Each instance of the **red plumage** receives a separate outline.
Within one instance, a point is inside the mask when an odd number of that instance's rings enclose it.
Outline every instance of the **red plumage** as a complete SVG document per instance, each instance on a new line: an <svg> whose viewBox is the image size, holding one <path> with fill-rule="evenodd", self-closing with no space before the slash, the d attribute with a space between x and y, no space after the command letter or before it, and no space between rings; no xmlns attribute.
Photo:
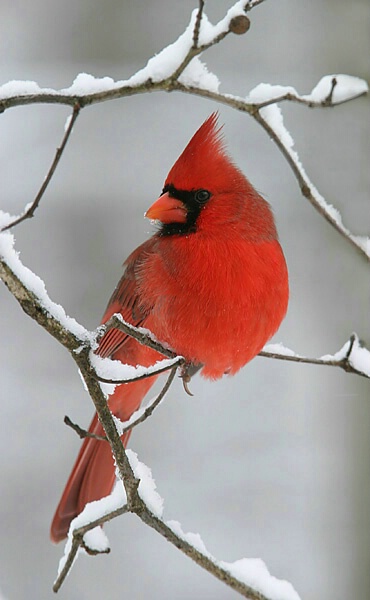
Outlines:
<svg viewBox="0 0 370 600"><path fill-rule="evenodd" d="M124 319L135 325L142 325L151 330L159 340L168 344L179 354L195 365L202 365L202 375L215 380L225 373L233 374L254 357L277 330L286 312L288 300L288 278L285 260L279 243L272 213L268 204L254 189L246 178L227 156L214 113L203 123L169 172L162 195L147 212L147 216L162 221L161 229L150 239L136 249L125 262L125 271L107 307L102 323L106 322L114 312L120 312ZM87 502L98 499L110 493L114 482L114 465L108 443L85 439L55 514L51 529L51 539L57 542L66 536L70 522L83 508ZM160 359L159 355L116 330L110 330L101 340L97 353L104 357L108 356L131 365L149 365ZM110 409L122 420L129 419L157 377L119 386L109 400ZM95 415L89 430L101 434L102 429ZM123 436L123 444L127 444L129 433Z"/></svg>

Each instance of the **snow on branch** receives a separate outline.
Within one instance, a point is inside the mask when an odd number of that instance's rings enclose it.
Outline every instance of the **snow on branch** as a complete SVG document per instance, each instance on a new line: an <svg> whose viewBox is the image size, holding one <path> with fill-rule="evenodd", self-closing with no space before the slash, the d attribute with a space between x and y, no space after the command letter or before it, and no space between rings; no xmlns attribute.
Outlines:
<svg viewBox="0 0 370 600"><path fill-rule="evenodd" d="M259 356L302 363L326 366L330 366L342 368L346 372L370 378L370 351L362 345L357 335L353 334L349 340L345 343L341 349L332 355L328 354L318 358L311 358L300 355L281 344L267 344L259 354Z"/></svg>
<svg viewBox="0 0 370 600"><path fill-rule="evenodd" d="M247 101L252 102L261 107L253 116L256 120L266 131L284 155L291 167L299 183L302 193L322 216L345 238L358 250L370 260L370 238L366 237L353 235L344 225L339 211L326 201L308 177L297 153L294 149L294 142L289 132L284 125L281 109L276 103L276 94L281 90L281 86L276 87L269 84L260 84L250 92ZM367 91L366 83L361 80L342 75L332 77L331 87L328 86L330 77L323 78L312 92L306 98L309 105L313 102L322 106L333 106L357 97ZM337 103L334 97L337 92Z"/></svg>
<svg viewBox="0 0 370 600"><path fill-rule="evenodd" d="M216 559L207 549L198 533L185 533L179 521L167 521L163 520L164 502L158 492L150 469L138 460L136 453L127 449L127 455L134 477L140 482L137 488L137 508L133 511L145 523L160 533L171 543L206 570L243 596L252 600L299 600L299 596L290 583L272 576L261 559L250 559L244 558L231 563ZM121 481L117 483L110 496L88 504L79 516L72 521L69 532L64 554L59 564L58 575L53 587L55 593L59 590L72 567L79 552L82 548L91 555L110 552L108 539L99 525L128 512L127 500Z"/></svg>
<svg viewBox="0 0 370 600"><path fill-rule="evenodd" d="M109 358L103 358L91 351L90 356L91 363L95 370L97 379L104 383L116 385L136 381L166 372L174 367L180 366L185 360L181 357L176 357L159 361L149 367L135 366L124 364L118 360L113 360Z"/></svg>
<svg viewBox="0 0 370 600"><path fill-rule="evenodd" d="M254 89L246 99L247 102L253 102L260 109L272 104L274 104L284 101L292 101L304 104L311 108L324 107L330 107L350 101L360 97L368 92L368 86L366 81L357 77L341 74L327 75L322 78L313 89L311 93L302 95L298 94L294 87L277 85L261 84ZM255 102L258 90L259 100Z"/></svg>
<svg viewBox="0 0 370 600"><path fill-rule="evenodd" d="M71 351L77 350L84 344L92 345L94 336L73 318L67 316L62 306L52 301L48 295L44 282L21 262L18 254L14 248L14 238L11 233L0 233L0 277L13 295L20 303L24 311L41 325L61 343ZM9 223L9 215L0 211L0 225Z"/></svg>
<svg viewBox="0 0 370 600"><path fill-rule="evenodd" d="M195 59L201 53L219 42L230 33L245 33L249 27L249 20L244 13L259 4L264 0L247 2L243 0L238 0L228 11L225 17L215 25L211 24L204 12L204 1L199 2L199 8L193 10L189 24L185 30L175 42L166 47L148 61L146 66L134 74L129 79L115 82L111 77L97 78L85 73L79 74L70 87L59 90L48 88L40 88L35 81L11 81L0 86L0 113L11 107L36 103L56 103L74 105L77 101L81 107L106 100L129 95L168 88L171 82L182 78L184 84L191 80L208 89L217 90L219 83L217 77L209 73L204 65ZM187 66L193 61L190 78L190 69L186 72Z"/></svg>

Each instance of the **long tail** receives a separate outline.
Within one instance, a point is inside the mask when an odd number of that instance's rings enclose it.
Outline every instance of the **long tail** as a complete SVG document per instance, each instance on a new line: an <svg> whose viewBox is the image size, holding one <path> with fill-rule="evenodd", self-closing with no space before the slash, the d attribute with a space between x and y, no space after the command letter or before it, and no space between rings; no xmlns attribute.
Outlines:
<svg viewBox="0 0 370 600"><path fill-rule="evenodd" d="M111 449L109 443L91 438L85 438L55 513L52 523L50 533L52 541L58 542L66 537L72 520L82 511L86 503L99 499L110 494L115 480L115 469ZM109 400L109 406L112 412L123 421L129 419L133 412L139 408L142 400L157 378L151 377L139 381L121 385L117 387ZM104 433L96 414L90 425L89 431L100 436ZM121 437L125 448L131 433L130 430Z"/></svg>

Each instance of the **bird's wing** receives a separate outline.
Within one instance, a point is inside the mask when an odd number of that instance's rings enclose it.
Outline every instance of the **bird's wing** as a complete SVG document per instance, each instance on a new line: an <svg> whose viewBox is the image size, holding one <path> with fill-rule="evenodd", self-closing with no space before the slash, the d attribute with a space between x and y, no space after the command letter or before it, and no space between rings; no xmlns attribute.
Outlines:
<svg viewBox="0 0 370 600"><path fill-rule="evenodd" d="M147 304L142 302L139 292L138 279L138 271L147 258L153 252L154 240L155 239L151 238L138 247L128 258L124 264L124 272L112 296L109 301L101 322L103 324L107 322L113 314L120 313L124 320L135 326L139 326L143 324L150 313L152 307ZM120 330L114 328L107 331L100 341L97 352L102 358L111 357L120 349L132 338Z"/></svg>

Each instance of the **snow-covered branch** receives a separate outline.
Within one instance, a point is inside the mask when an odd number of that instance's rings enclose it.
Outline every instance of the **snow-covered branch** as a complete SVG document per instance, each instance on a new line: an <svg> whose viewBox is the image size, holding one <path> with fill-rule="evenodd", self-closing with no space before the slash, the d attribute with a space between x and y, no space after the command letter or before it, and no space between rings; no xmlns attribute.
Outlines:
<svg viewBox="0 0 370 600"><path fill-rule="evenodd" d="M276 103L276 87L268 84L261 84L250 92L248 99L256 101L256 106L260 102L261 108L252 115L265 130L281 151L288 162L300 186L302 194L323 217L346 239L370 261L370 237L354 235L343 223L342 218L338 210L324 199L308 176L299 158L298 154L294 149L294 142L290 133L285 127L281 110ZM368 88L365 82L360 79L343 75L325 76L309 95L295 98L306 99L307 105L324 106L333 106L348 101L366 93ZM282 89L278 85L278 90Z"/></svg>
<svg viewBox="0 0 370 600"><path fill-rule="evenodd" d="M264 349L258 356L302 363L326 366L338 367L342 369L346 372L370 378L370 351L361 344L357 335L353 334L350 338L339 351L332 355L328 354L318 358L308 357L297 354L292 350L280 344L267 344Z"/></svg>
<svg viewBox="0 0 370 600"><path fill-rule="evenodd" d="M149 60L146 66L134 74L127 80L115 82L112 78L106 77L98 79L85 73L78 75L70 87L59 90L48 88L40 88L35 81L11 81L0 86L0 113L14 106L39 103L75 105L77 102L81 108L99 102L151 91L171 91L171 83L178 80L184 83L197 80L205 85L219 85L217 78L208 72L205 66L197 59L198 55L219 42L230 33L245 33L248 29L249 21L245 15L246 11L250 10L262 2L246 2L246 0L238 0L228 11L224 18L215 25L211 24L203 10L204 2L200 2L198 9L193 10L189 24L182 35L175 41ZM187 68L191 61L191 68Z"/></svg>
<svg viewBox="0 0 370 600"><path fill-rule="evenodd" d="M137 503L132 511L146 524L158 532L168 541L204 569L222 581L232 589L250 600L299 600L299 596L290 583L272 576L261 559L250 559L244 558L231 563L217 559L208 551L199 534L195 533L185 533L178 521L167 521L163 520L164 503L157 491L150 469L138 460L137 455L130 450L126 450L134 476L140 482L137 488ZM90 554L109 553L109 543L107 537L98 526L128 511L126 496L122 484L118 482L110 496L87 505L81 514L72 521L64 554L60 562L58 573L53 589L58 591L72 567L80 548L84 549Z"/></svg>

